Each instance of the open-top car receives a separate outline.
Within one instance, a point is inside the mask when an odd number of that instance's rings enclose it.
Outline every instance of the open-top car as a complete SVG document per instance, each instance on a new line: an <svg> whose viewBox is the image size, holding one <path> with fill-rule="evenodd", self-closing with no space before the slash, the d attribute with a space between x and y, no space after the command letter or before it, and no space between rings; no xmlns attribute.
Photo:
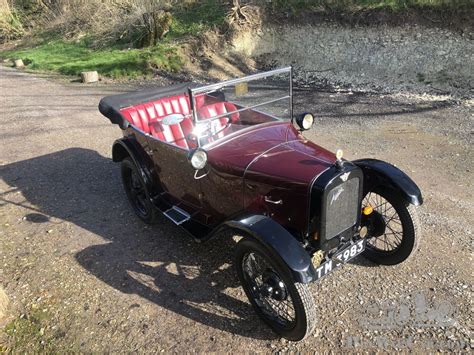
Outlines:
<svg viewBox="0 0 474 355"><path fill-rule="evenodd" d="M405 260L415 251L419 237L415 207L422 204L421 192L415 183L404 173L392 165L376 159L345 160L340 149L335 154L306 139L302 133L313 126L314 116L309 113L293 114L292 68L287 67L208 85L186 83L157 89L111 96L101 99L99 110L123 130L123 137L115 142L112 149L113 162L121 162L121 173L126 194L137 216L147 223L155 222L160 212L167 218L187 231L199 242L229 233L242 237L236 245L234 261L238 277L247 296L259 316L281 336L293 341L303 339L316 325L315 305L307 284L318 280L360 254L378 264L395 265Z"/></svg>

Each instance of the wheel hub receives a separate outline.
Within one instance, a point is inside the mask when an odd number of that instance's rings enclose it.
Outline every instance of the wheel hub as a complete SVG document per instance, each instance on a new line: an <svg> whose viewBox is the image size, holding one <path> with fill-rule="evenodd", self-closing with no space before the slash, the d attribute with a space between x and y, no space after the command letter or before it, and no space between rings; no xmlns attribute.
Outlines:
<svg viewBox="0 0 474 355"><path fill-rule="evenodd" d="M370 237L378 237L384 234L386 229L386 223L384 218L379 212L374 210L369 216L362 216L365 220L363 224L368 227L368 233Z"/></svg>
<svg viewBox="0 0 474 355"><path fill-rule="evenodd" d="M264 281L259 290L261 295L265 297L271 297L276 300L281 301L285 300L288 294L284 283L276 273L272 272L266 272L263 276Z"/></svg>

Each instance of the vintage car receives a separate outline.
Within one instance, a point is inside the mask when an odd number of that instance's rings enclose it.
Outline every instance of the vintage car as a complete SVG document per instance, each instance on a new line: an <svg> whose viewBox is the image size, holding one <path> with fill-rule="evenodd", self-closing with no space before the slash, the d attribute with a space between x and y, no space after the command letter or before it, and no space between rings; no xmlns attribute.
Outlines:
<svg viewBox="0 0 474 355"><path fill-rule="evenodd" d="M422 205L422 195L416 184L403 172L391 164L376 159L345 160L341 150L333 153L306 139L302 133L313 126L314 116L309 113L293 114L292 67L287 67L208 85L189 83L105 97L99 104L99 111L123 130L123 137L115 142L112 149L113 162L121 162L121 174L126 194L136 215L146 223L156 222L159 213L186 230L197 241L206 241L212 238L227 235L239 236L235 249L235 266L237 275L250 302L259 316L279 335L293 341L302 340L316 325L316 310L307 284L318 280L360 254L375 263L389 265L401 263L415 251L419 237L415 206Z"/></svg>

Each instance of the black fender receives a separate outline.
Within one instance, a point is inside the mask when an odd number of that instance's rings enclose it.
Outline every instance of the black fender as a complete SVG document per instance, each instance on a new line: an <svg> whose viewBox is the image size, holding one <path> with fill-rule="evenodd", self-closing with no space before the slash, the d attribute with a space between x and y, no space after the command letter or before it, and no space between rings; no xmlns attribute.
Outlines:
<svg viewBox="0 0 474 355"><path fill-rule="evenodd" d="M298 240L284 228L279 224L269 217L261 215L251 215L244 218L228 221L222 224L232 229L241 231L247 236L254 238L270 250L280 256L290 269L295 282L308 283L316 279L316 273L309 254Z"/></svg>
<svg viewBox="0 0 474 355"><path fill-rule="evenodd" d="M115 162L121 162L124 158L130 157L138 168L145 185L150 196L152 196L157 188L153 178L152 163L147 161L149 158L143 149L134 138L124 137L116 140L113 144L112 149L112 160Z"/></svg>
<svg viewBox="0 0 474 355"><path fill-rule="evenodd" d="M416 206L421 205L423 202L422 194L419 188L413 180L405 173L396 167L386 162L374 159L359 159L351 162L363 170L364 176L364 196L373 187L381 185L385 186L389 186L400 193L407 202Z"/></svg>

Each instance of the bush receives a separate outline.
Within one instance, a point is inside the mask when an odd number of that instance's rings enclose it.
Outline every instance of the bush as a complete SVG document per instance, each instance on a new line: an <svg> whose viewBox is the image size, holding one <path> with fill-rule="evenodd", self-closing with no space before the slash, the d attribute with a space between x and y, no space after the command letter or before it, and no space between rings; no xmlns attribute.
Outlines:
<svg viewBox="0 0 474 355"><path fill-rule="evenodd" d="M24 31L19 15L16 9L10 6L9 2L6 0L0 0L0 42L6 41L10 40L15 39L23 35Z"/></svg>

